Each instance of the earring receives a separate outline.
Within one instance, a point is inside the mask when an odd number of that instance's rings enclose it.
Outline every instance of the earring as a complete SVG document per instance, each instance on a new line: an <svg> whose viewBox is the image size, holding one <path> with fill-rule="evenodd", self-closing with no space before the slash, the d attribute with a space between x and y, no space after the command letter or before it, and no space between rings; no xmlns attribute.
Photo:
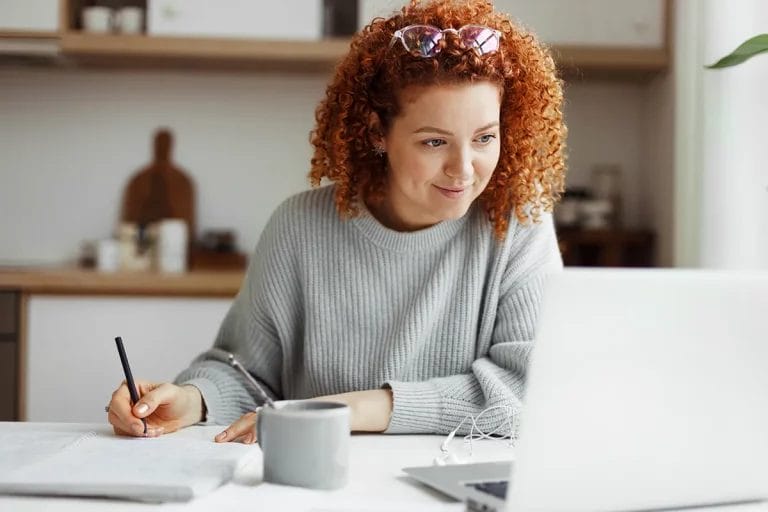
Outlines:
<svg viewBox="0 0 768 512"><path fill-rule="evenodd" d="M373 151L376 156L380 157L384 155L385 153L385 149L383 144L381 143L376 143L373 148Z"/></svg>

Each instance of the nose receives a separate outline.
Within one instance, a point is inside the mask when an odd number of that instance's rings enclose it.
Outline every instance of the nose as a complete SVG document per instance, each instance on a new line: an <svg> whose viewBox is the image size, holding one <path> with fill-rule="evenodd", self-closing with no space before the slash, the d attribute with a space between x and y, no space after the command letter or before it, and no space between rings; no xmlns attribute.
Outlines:
<svg viewBox="0 0 768 512"><path fill-rule="evenodd" d="M445 163L444 174L455 181L463 183L470 181L474 173L474 169L472 153L468 148L457 148L456 152L451 157L449 161Z"/></svg>

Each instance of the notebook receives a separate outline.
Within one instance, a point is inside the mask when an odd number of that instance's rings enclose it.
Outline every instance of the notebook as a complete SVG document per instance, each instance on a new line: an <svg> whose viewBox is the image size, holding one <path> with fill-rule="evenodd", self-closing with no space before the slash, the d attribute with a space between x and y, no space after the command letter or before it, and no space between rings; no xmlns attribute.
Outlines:
<svg viewBox="0 0 768 512"><path fill-rule="evenodd" d="M467 502L468 510L594 512L628 510L662 510L763 500L768 498L768 371L768 331L765 320L768 302L768 273L743 273L691 270L660 270L568 269L547 281L529 372L520 437L516 445L515 463L405 468L412 477Z"/></svg>
<svg viewBox="0 0 768 512"><path fill-rule="evenodd" d="M73 426L28 423L24 424L5 425L0 431L0 494L112 498L151 503L184 502L206 494L232 479L237 469L259 457L260 451L255 445L244 445L240 443L214 443L212 439L217 429L197 427L155 438L132 438L115 436L107 426L85 432L73 430Z"/></svg>

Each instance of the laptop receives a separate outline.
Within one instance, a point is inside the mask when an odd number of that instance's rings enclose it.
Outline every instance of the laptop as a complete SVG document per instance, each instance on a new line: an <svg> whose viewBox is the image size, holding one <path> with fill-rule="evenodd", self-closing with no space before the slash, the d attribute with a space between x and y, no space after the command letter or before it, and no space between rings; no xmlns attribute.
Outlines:
<svg viewBox="0 0 768 512"><path fill-rule="evenodd" d="M406 474L467 503L470 510L497 511L622 511L701 506L758 501L768 498L768 273L737 273L680 269L650 270L567 269L547 281L529 371L520 435L515 452L515 462L405 468Z"/></svg>

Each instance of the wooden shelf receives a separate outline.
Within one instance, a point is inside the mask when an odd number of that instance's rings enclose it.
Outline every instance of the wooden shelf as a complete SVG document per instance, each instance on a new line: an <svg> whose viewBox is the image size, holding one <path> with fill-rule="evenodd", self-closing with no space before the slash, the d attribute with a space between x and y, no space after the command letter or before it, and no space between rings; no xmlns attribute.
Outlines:
<svg viewBox="0 0 768 512"><path fill-rule="evenodd" d="M317 41L283 41L240 39L169 37L114 35L94 35L69 32L62 35L60 44L62 55L76 61L86 64L106 66L119 66L123 65L147 67L167 66L176 67L199 67L208 68L227 67L245 69L275 68L300 71L329 70L348 51L349 39L332 39Z"/></svg>
<svg viewBox="0 0 768 512"><path fill-rule="evenodd" d="M575 80L582 78L614 78L645 79L666 71L669 65L669 56L665 48L598 47L571 46L554 46L552 51L558 66L563 73L566 79Z"/></svg>
<svg viewBox="0 0 768 512"><path fill-rule="evenodd" d="M70 64L108 68L117 67L203 69L226 69L256 71L273 69L300 72L329 72L349 48L349 39L329 39L317 41L297 41L149 36L133 35L89 34L77 31L61 32L7 32L0 32L0 43L17 42L23 50L25 43L44 41L58 46L59 53ZM569 80L603 77L636 80L641 80L666 71L669 64L668 52L662 48L638 48L554 46L552 52L565 78Z"/></svg>
<svg viewBox="0 0 768 512"><path fill-rule="evenodd" d="M193 271L181 274L163 274L151 272L127 272L105 273L89 270L61 268L63 269L0 269L0 290L9 290L27 293L66 295L160 296L205 297L234 297L239 289L244 273L240 271L224 271L220 272L202 271Z"/></svg>
<svg viewBox="0 0 768 512"><path fill-rule="evenodd" d="M59 39L59 32L35 31L16 31L0 30L0 39Z"/></svg>

